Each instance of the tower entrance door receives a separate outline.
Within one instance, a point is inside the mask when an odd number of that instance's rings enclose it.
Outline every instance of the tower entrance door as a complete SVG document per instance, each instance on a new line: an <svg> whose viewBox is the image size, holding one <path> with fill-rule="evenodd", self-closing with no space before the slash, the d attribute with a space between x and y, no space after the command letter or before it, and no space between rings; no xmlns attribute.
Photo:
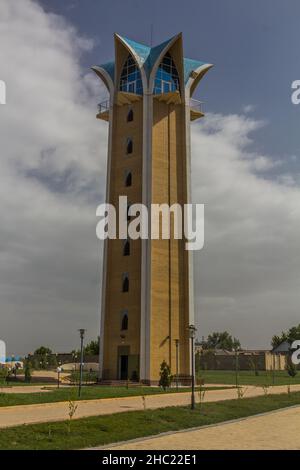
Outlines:
<svg viewBox="0 0 300 470"><path fill-rule="evenodd" d="M128 378L128 355L121 355L120 358L120 379L123 380L127 380Z"/></svg>
<svg viewBox="0 0 300 470"><path fill-rule="evenodd" d="M118 346L118 370L117 377L115 377L119 380L127 380L129 377L129 368L128 366L129 362L130 350L130 346Z"/></svg>

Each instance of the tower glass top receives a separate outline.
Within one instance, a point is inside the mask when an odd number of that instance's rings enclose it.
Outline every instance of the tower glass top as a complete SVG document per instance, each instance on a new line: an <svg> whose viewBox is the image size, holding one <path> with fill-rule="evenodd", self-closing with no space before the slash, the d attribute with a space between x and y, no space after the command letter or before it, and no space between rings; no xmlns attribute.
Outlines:
<svg viewBox="0 0 300 470"><path fill-rule="evenodd" d="M164 93L173 92L180 89L178 72L174 62L170 54L167 52L157 70L155 78L154 85L153 94L160 94Z"/></svg>
<svg viewBox="0 0 300 470"><path fill-rule="evenodd" d="M172 51L177 45L181 41L181 33L156 46L152 47L144 45L130 39L116 35L118 47L127 49L121 75L117 89L126 92L142 95L143 91L142 78L149 83L153 69L157 64L162 56L164 56L157 70L152 92L156 94L166 93L170 91L183 91L182 88L187 86L192 95L203 76L213 65L201 61L187 58L183 58L180 70L180 78L174 62L170 53L165 51ZM119 75L119 69L114 62L110 62L103 64L94 66L93 69L103 80L110 93L113 91L117 72ZM177 54L182 52L177 49ZM196 73L192 77L192 72Z"/></svg>
<svg viewBox="0 0 300 470"><path fill-rule="evenodd" d="M120 80L120 91L142 95L143 93L143 89L141 75L135 61L131 55L129 55L123 67Z"/></svg>

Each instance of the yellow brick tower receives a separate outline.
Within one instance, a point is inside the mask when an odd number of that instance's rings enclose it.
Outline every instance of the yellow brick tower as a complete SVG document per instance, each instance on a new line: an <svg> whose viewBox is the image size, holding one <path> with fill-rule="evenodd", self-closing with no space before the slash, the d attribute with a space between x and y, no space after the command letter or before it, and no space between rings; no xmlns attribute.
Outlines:
<svg viewBox="0 0 300 470"><path fill-rule="evenodd" d="M149 47L115 34L115 61L92 68L107 87L110 97L109 102L100 104L97 118L109 121L109 133L106 201L118 208L119 196L127 196L129 205L142 202L150 210L151 204L171 204L178 203L182 206L191 201L190 174L190 122L203 116L199 102L192 101L192 95L201 79L212 65L183 57L181 33L156 47ZM145 384L158 383L161 363L165 360L170 366L172 374L178 373L182 379L190 376L189 324L194 324L192 252L185 249L185 240L177 240L172 235L170 239L141 240L107 239L104 244L100 346L100 379L105 380L139 380Z"/></svg>

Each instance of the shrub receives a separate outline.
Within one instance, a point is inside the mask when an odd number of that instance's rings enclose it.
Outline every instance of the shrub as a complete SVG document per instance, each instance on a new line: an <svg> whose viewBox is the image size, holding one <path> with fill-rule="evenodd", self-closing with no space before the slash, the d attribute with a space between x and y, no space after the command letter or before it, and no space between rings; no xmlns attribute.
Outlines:
<svg viewBox="0 0 300 470"><path fill-rule="evenodd" d="M138 382L139 380L138 374L136 370L135 369L132 373L131 377L131 381Z"/></svg>
<svg viewBox="0 0 300 470"><path fill-rule="evenodd" d="M5 383L7 380L8 375L8 371L7 367L1 367L0 370L0 383Z"/></svg>
<svg viewBox="0 0 300 470"><path fill-rule="evenodd" d="M295 365L291 362L289 362L287 366L287 370L288 374L291 378L294 378L297 374L297 369Z"/></svg>
<svg viewBox="0 0 300 470"><path fill-rule="evenodd" d="M165 391L171 385L172 377L169 365L165 362L167 361L163 361L160 367L160 377L159 386L161 386Z"/></svg>
<svg viewBox="0 0 300 470"><path fill-rule="evenodd" d="M25 382L30 383L31 381L31 366L29 361L26 361L25 366L24 372Z"/></svg>
<svg viewBox="0 0 300 470"><path fill-rule="evenodd" d="M69 418L68 423L68 432L70 435L71 431L71 426L72 420L77 410L78 406L75 401L70 398L68 404L68 414Z"/></svg>

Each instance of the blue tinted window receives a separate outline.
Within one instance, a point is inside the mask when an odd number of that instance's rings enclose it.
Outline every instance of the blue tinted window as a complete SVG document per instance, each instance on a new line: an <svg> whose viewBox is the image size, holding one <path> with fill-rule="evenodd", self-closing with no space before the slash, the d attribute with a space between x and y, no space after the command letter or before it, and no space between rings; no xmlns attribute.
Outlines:
<svg viewBox="0 0 300 470"><path fill-rule="evenodd" d="M131 55L129 55L123 67L120 79L120 84L119 89L124 92L133 93L143 95L143 90L141 76L139 69Z"/></svg>
<svg viewBox="0 0 300 470"><path fill-rule="evenodd" d="M131 82L136 80L137 78L136 73L130 73L127 78L128 82Z"/></svg>
<svg viewBox="0 0 300 470"><path fill-rule="evenodd" d="M171 91L171 83L169 82L163 82L163 93L167 93Z"/></svg>
<svg viewBox="0 0 300 470"><path fill-rule="evenodd" d="M168 52L164 57L157 70L155 78L154 85L153 93L156 94L169 93L167 92L173 91L180 90L179 81L179 76L174 62L170 54Z"/></svg>

